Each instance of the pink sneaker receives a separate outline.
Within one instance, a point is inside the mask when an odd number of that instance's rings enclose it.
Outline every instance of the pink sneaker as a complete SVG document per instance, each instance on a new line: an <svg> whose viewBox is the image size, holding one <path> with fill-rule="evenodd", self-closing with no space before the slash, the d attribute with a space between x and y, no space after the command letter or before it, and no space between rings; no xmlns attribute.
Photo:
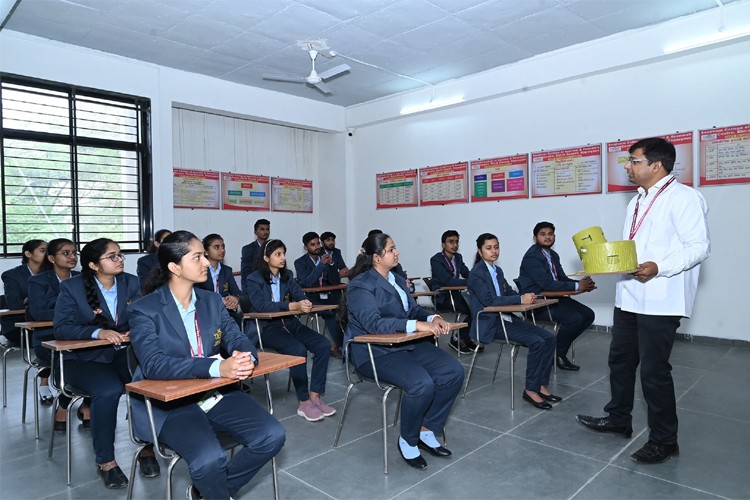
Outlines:
<svg viewBox="0 0 750 500"><path fill-rule="evenodd" d="M315 403L311 400L306 400L308 401L301 402L296 413L300 416L311 422L322 420L324 416L322 412Z"/></svg>
<svg viewBox="0 0 750 500"><path fill-rule="evenodd" d="M318 408L325 417L333 416L336 412L336 409L328 405L319 397L319 398L315 400L311 400Z"/></svg>

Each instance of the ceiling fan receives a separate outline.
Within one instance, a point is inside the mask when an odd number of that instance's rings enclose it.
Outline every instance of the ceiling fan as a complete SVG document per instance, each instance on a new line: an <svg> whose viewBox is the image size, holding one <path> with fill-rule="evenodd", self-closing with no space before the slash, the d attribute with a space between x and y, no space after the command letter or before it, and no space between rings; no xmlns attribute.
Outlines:
<svg viewBox="0 0 750 500"><path fill-rule="evenodd" d="M317 74L315 67L315 61L318 55L318 51L313 49L308 50L312 65L311 73L307 76L299 76L277 75L264 74L262 78L266 80L281 81L287 82L304 83L315 87L323 93L328 94L332 93L330 89L324 82L326 80L350 70L352 68L347 64L341 64Z"/></svg>

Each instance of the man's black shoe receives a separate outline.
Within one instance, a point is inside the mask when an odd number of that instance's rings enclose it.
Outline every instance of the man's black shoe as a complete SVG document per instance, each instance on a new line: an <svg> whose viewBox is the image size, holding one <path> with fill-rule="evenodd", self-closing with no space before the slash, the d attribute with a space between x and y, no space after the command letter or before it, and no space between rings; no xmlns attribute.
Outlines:
<svg viewBox="0 0 750 500"><path fill-rule="evenodd" d="M609 417L595 417L584 415L577 415L576 419L578 423L587 428L596 432L620 434L629 439L632 435L633 430L631 426L617 426L610 423Z"/></svg>
<svg viewBox="0 0 750 500"><path fill-rule="evenodd" d="M160 472L160 465L152 451L150 453L142 451L139 455L137 459L139 466L140 476L147 478L151 478L159 476Z"/></svg>
<svg viewBox="0 0 750 500"><path fill-rule="evenodd" d="M574 364L565 356L558 356L556 361L558 369L573 371L577 371L581 368L579 366Z"/></svg>
<svg viewBox="0 0 750 500"><path fill-rule="evenodd" d="M402 458L406 463L408 465L419 470L423 470L427 468L427 463L424 458L420 455L412 459L408 459L404 456L398 441L397 442L397 446L399 453Z"/></svg>
<svg viewBox="0 0 750 500"><path fill-rule="evenodd" d="M478 345L478 352L480 353L484 351L484 346L480 344L475 343L472 339L468 339L466 340L465 341L465 345L473 352L477 347Z"/></svg>
<svg viewBox="0 0 750 500"><path fill-rule="evenodd" d="M648 441L643 447L630 456L634 462L641 464L657 464L662 463L668 460L673 456L679 456L679 447L677 443L669 444L660 444L650 441Z"/></svg>
<svg viewBox="0 0 750 500"><path fill-rule="evenodd" d="M117 465L115 467L106 471L102 470L101 467L97 466L97 471L106 488L111 489L121 489L127 487L128 483L128 479Z"/></svg>
<svg viewBox="0 0 750 500"><path fill-rule="evenodd" d="M443 446L439 446L435 448L429 446L420 439L418 442L418 448L426 451L432 455L438 457L450 457L452 454L452 452Z"/></svg>
<svg viewBox="0 0 750 500"><path fill-rule="evenodd" d="M457 338L452 338L449 342L450 347L461 354L470 354L474 352L467 344L463 339Z"/></svg>

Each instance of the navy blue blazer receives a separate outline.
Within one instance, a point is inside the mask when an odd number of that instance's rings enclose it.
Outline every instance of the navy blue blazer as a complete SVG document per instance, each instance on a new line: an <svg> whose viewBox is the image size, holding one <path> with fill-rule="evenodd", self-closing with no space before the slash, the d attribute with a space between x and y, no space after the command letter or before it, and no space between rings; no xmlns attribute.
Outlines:
<svg viewBox="0 0 750 500"><path fill-rule="evenodd" d="M460 253L455 253L455 266L458 272L458 278L453 270L452 272L449 265L450 261L443 252L437 252L430 260L432 282L435 289L445 286L465 286L469 275L469 271ZM436 304L438 308L450 307L451 302L449 292L440 292L436 298Z"/></svg>
<svg viewBox="0 0 750 500"><path fill-rule="evenodd" d="M232 268L222 263L218 274L219 288L219 295L222 297L232 296L239 297L241 292L234 276ZM198 288L210 291L215 292L215 288L212 276L209 269L206 281L195 285Z"/></svg>
<svg viewBox="0 0 750 500"><path fill-rule="evenodd" d="M241 278L242 290L244 295L249 295L249 292L246 287L246 283L247 277L255 271L257 267L257 261L260 250L260 245L257 240L255 240L247 245L243 246L241 252Z"/></svg>
<svg viewBox="0 0 750 500"><path fill-rule="evenodd" d="M194 288L196 296L195 308L205 357L192 357L186 330L174 299L167 284L128 306L128 315L131 328L131 340L139 365L133 376L133 381L148 379L164 380L210 378L209 370L215 360L209 357L220 353L222 347L227 354L234 351L251 352L257 361L257 352L249 339L239 329L236 323L227 312L221 299L216 293ZM133 397L132 402L135 429L138 436L150 440L151 435L144 401ZM170 411L187 403L183 401L165 405L155 404L153 408L156 431L158 435Z"/></svg>
<svg viewBox="0 0 750 500"><path fill-rule="evenodd" d="M340 284L341 278L335 265L323 264L321 261L317 266L312 260L307 253L294 261L296 278L301 288L311 288L320 286L321 277L323 286ZM320 294L310 294L317 300Z"/></svg>
<svg viewBox="0 0 750 500"><path fill-rule="evenodd" d="M32 276L27 264L23 263L16 267L9 269L2 273L1 278L3 282L6 308L11 309L22 309L26 308L28 301L28 280ZM24 320L24 315L13 315L11 316L5 316L0 319L0 325L2 325L2 334L8 335L18 334L20 330L15 326L15 323Z"/></svg>
<svg viewBox="0 0 750 500"><path fill-rule="evenodd" d="M71 278L60 283L60 292L54 309L54 335L57 340L90 340L94 331L100 328L95 320L95 314L88 302L83 276L79 275ZM130 330L128 318L128 305L140 297L140 289L137 276L123 272L115 277L117 286L117 310L114 314L110 311L102 294L97 285L96 290L102 312L102 316L108 320L109 328L116 326L119 331L126 331ZM83 349L72 352L65 355L66 359L110 363L114 357L114 349L112 345L99 348Z"/></svg>
<svg viewBox="0 0 750 500"><path fill-rule="evenodd" d="M557 280L555 280L551 270L547 259L544 255L540 246L534 243L528 250L521 261L519 279L520 287L522 292L538 293L545 291L574 291L576 288L576 281L570 278L565 274L561 265L559 255L555 251L550 249L552 264L557 274Z"/></svg>
<svg viewBox="0 0 750 500"><path fill-rule="evenodd" d="M50 270L35 276L30 277L28 283L28 298L27 319L30 321L52 321L54 318L54 313L55 307L60 290L60 282L54 270ZM54 339L53 327L46 329L35 329L32 340L35 347L41 345L41 341ZM78 271L71 271L71 278L80 274Z"/></svg>
<svg viewBox="0 0 750 500"><path fill-rule="evenodd" d="M345 335L345 342L364 334L382 334L404 332L408 320L427 321L430 314L419 306L410 295L405 281L401 276L394 274L397 285L405 291L408 301L408 311L404 310L401 298L392 285L373 268L357 276L349 282L346 292L347 296L348 323ZM366 346L351 342L350 347L352 360L357 367L370 361ZM407 344L399 347L387 347L373 346L373 356L378 357L399 350L412 350L413 346Z"/></svg>
<svg viewBox="0 0 750 500"><path fill-rule="evenodd" d="M137 262L137 274L141 288L142 290L152 270L159 267L158 257L156 252L152 252L139 258Z"/></svg>
<svg viewBox="0 0 750 500"><path fill-rule="evenodd" d="M330 251L323 249L326 253L332 254L333 261L333 265L337 271L347 267L344 260L340 249L335 247L332 251Z"/></svg>
<svg viewBox="0 0 750 500"><path fill-rule="evenodd" d="M287 269L283 269L280 274L284 274L286 279L282 278L280 282L279 287L281 298L280 302L274 302L272 296L272 290L270 285L260 273L260 271L253 272L246 280L246 288L254 312L271 312L288 311L290 302L296 302L307 299L305 294L293 276L292 272ZM296 317L284 318L284 321L299 321ZM272 320L271 323L281 321L279 320ZM264 324L269 322L260 322Z"/></svg>
<svg viewBox="0 0 750 500"><path fill-rule="evenodd" d="M497 296L489 269L484 261L480 260L472 269L468 279L467 286L470 293L470 299L469 303L472 314L475 319L478 312L489 306L500 306L521 304L521 296L508 284L500 267L494 266L497 272L497 282L501 291L502 296ZM481 336L480 343L489 344L494 338L494 333L497 328L502 328L501 322L503 318L498 314L484 314L480 316L480 322L473 321L471 326L470 339L477 339L476 329L479 322Z"/></svg>

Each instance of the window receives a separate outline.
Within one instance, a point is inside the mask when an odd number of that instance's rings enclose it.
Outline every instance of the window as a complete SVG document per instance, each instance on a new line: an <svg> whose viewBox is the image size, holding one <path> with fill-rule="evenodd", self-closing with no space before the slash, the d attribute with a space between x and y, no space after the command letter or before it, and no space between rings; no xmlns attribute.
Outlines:
<svg viewBox="0 0 750 500"><path fill-rule="evenodd" d="M143 251L152 231L150 125L150 100L143 98L0 74L0 115L2 119L0 143L2 203L0 209L2 228L0 251L4 256L19 255L24 242L31 239L69 238L82 244L100 237L108 237L118 242L124 251Z"/></svg>

